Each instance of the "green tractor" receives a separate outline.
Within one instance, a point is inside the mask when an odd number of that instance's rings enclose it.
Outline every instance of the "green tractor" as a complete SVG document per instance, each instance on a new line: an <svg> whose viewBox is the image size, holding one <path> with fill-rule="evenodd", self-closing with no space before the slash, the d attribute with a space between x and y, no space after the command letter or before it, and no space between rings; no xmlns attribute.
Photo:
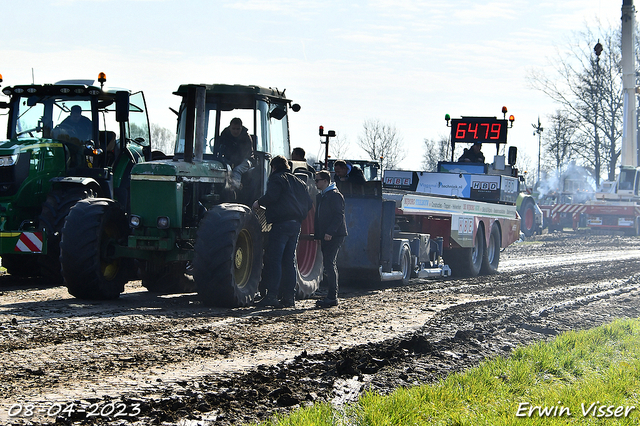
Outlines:
<svg viewBox="0 0 640 426"><path fill-rule="evenodd" d="M209 85L183 85L174 93L182 98L178 112L177 139L173 156L136 165L132 170L130 212L121 201L97 198L80 201L70 212L62 232L61 259L63 273L69 292L76 297L86 299L113 299L123 292L130 268L135 267L148 291L162 293L197 292L204 305L230 307L249 305L259 291L264 246L269 228L262 213L252 211L251 204L265 192L272 156L290 154L288 111L299 111L299 106L286 98L283 91L255 86L213 84ZM312 239L314 210L304 220L297 250L298 298L308 297L318 288L322 273L322 258L318 243ZM234 118L240 118L253 145L249 169L242 174L241 185L231 184L234 174L228 159L221 152L221 134ZM292 162L295 173L306 181L310 194L317 193L315 182L303 163Z"/></svg>
<svg viewBox="0 0 640 426"><path fill-rule="evenodd" d="M62 283L59 258L60 232L71 207L80 200L97 197L119 200L127 207L131 168L150 157L149 126L143 92L134 93L124 89L110 89L103 87L107 77L101 72L98 79L101 86L95 86L93 80L71 80L41 85L19 85L4 88L2 92L9 97L8 102L0 102L0 108L7 110L7 140L0 142L0 255L3 265L11 275L18 277L44 277L52 283Z"/></svg>

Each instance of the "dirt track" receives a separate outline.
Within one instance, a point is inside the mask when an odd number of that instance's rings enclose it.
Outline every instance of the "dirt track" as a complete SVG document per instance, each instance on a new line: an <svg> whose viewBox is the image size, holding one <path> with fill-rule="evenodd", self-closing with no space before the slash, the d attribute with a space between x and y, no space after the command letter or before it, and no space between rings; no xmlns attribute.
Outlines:
<svg viewBox="0 0 640 426"><path fill-rule="evenodd" d="M232 424L263 419L315 401L349 402L365 388L385 393L398 387L427 382L474 365L487 356L507 355L514 347L553 336L564 330L589 328L622 317L640 317L640 238L566 233L540 236L510 247L501 253L500 274L469 279L415 280L408 286L385 285L370 289L344 287L340 306L326 310L314 309L314 300L297 301L296 308L279 310L250 308L229 310L206 308L198 303L194 294L156 297L133 281L118 301L93 303L72 299L63 287L50 287L38 282L17 282L9 276L0 277L0 418L2 424Z"/></svg>

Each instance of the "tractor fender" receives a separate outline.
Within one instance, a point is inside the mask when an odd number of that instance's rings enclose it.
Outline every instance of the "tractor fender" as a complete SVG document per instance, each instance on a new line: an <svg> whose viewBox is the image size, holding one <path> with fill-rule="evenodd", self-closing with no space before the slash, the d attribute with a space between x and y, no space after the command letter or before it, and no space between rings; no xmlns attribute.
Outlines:
<svg viewBox="0 0 640 426"><path fill-rule="evenodd" d="M69 176L65 177L56 177L49 180L52 184L52 189L63 189L66 187L77 186L86 187L93 190L97 197L103 197L112 198L110 189L100 184L96 179L88 177L76 177Z"/></svg>

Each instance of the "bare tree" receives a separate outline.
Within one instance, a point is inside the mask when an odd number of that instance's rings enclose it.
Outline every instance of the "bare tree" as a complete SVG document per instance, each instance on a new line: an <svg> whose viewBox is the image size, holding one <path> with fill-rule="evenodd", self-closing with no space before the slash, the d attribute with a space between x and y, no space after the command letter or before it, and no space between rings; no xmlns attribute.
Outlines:
<svg viewBox="0 0 640 426"><path fill-rule="evenodd" d="M330 140L329 148L330 156L336 159L344 159L348 158L349 152L349 144L346 135L336 131L336 136Z"/></svg>
<svg viewBox="0 0 640 426"><path fill-rule="evenodd" d="M173 154L175 141L175 132L172 131L155 123L150 123L150 129L151 137L153 145L153 149L161 151L166 154Z"/></svg>
<svg viewBox="0 0 640 426"><path fill-rule="evenodd" d="M436 171L438 162L441 161L446 161L450 160L451 152L451 146L448 135L440 135L438 140L424 139L425 150L422 164L425 171Z"/></svg>
<svg viewBox="0 0 640 426"><path fill-rule="evenodd" d="M571 43L566 53L558 53L553 65L556 74L551 76L533 70L528 77L531 86L541 91L560 105L568 114L576 125L574 142L577 154L582 160L585 166L593 168L598 182L602 171L607 170L609 179L614 180L616 165L619 154L617 143L621 136L622 120L622 84L620 60L621 56L621 31L619 27L615 29L604 29L600 27L595 31L588 29L577 35L577 40ZM599 56L595 52L596 43L601 43L604 52Z"/></svg>
<svg viewBox="0 0 640 426"><path fill-rule="evenodd" d="M535 163L525 152L519 152L516 161L516 166L519 172L519 174L525 178L525 191L527 191L533 187L534 182L536 178L536 168Z"/></svg>
<svg viewBox="0 0 640 426"><path fill-rule="evenodd" d="M565 111L557 110L554 114L548 117L550 125L545 128L546 132L543 133L544 147L544 158L554 165L556 170L561 171L563 165L568 163L572 158L576 156L576 141L574 137L578 124L572 120L569 113Z"/></svg>
<svg viewBox="0 0 640 426"><path fill-rule="evenodd" d="M366 152L370 159L377 161L381 160L383 170L395 168L398 164L405 156L402 144L402 139L394 126L382 123L377 119L370 119L363 122L363 133L358 139L358 145Z"/></svg>

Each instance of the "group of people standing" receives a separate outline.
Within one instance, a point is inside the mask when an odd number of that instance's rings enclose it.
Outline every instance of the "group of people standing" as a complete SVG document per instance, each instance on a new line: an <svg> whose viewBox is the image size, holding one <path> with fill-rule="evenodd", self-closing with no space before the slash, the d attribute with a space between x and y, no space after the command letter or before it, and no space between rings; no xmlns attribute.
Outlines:
<svg viewBox="0 0 640 426"><path fill-rule="evenodd" d="M296 279L295 253L302 223L313 206L306 183L293 174L287 159L282 156L276 156L271 161L271 173L268 179L266 193L252 204L254 209L265 208L267 222L272 224L268 245L265 251L262 281L262 287L266 293L256 305L264 307L295 307ZM347 234L344 198L327 170L316 171L307 167L314 179L319 192L316 196L314 226L314 239L319 240L323 256L324 282L327 288L327 296L317 301L316 306L320 308L329 308L338 304L338 281L337 256ZM303 148L295 148L291 159L306 162ZM337 179L341 178L336 170Z"/></svg>
<svg viewBox="0 0 640 426"><path fill-rule="evenodd" d="M271 224L268 241L264 256L261 288L264 293L257 305L264 307L295 307L296 275L295 255L302 222L314 206L306 183L292 172L289 160L283 156L274 156L270 163L271 169L265 194L255 201L252 206L255 211L264 207L267 222ZM337 256L347 234L344 198L327 170L317 171L306 163L304 148L293 148L291 155L291 161L305 161L303 172L314 179L319 192L316 196L314 226L314 239L319 240L323 257L324 283L327 288L327 296L317 301L316 305L322 309L338 305L338 281ZM230 187L235 190L240 190L242 176L250 167L249 158L252 152L252 142L246 129L239 118L234 118L228 127L221 133L216 152L229 163L232 169ZM365 179L362 170L338 159L334 164L334 180L339 181L348 181L354 184L365 184Z"/></svg>

